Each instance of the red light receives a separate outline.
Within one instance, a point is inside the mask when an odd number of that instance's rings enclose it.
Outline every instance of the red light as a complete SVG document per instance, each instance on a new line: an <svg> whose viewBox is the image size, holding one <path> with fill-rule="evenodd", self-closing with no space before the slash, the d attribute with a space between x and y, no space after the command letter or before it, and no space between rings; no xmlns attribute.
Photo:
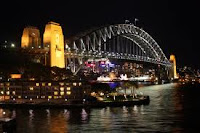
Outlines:
<svg viewBox="0 0 200 133"><path fill-rule="evenodd" d="M87 64L87 67L94 67L96 65L94 64L90 63L92 64Z"/></svg>
<svg viewBox="0 0 200 133"><path fill-rule="evenodd" d="M100 64L105 64L105 62L103 61L101 61Z"/></svg>

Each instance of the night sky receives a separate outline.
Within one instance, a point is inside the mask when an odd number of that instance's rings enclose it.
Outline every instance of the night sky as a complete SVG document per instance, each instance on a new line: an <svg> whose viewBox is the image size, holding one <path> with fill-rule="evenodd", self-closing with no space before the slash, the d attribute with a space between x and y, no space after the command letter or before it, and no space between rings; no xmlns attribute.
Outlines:
<svg viewBox="0 0 200 133"><path fill-rule="evenodd" d="M54 21L60 23L63 29L64 35L66 39L78 33L93 27L96 27L109 24L123 23L127 19L133 23L135 18L139 19L137 26L141 27L153 37L161 47L168 58L170 54L175 54L178 66L186 65L195 68L200 68L199 58L200 59L199 43L198 38L200 34L196 31L199 29L199 11L197 10L199 7L198 1L192 1L184 2L180 0L129 0L95 0L91 1L83 0L70 0L43 0L39 1L35 0L30 1L28 0L24 1L18 0L15 1L8 0L0 4L0 14L1 18L0 33L0 42L4 42L6 40L20 45L20 41L24 27L29 25L38 27L40 30L41 36L44 32L45 25L50 21Z"/></svg>

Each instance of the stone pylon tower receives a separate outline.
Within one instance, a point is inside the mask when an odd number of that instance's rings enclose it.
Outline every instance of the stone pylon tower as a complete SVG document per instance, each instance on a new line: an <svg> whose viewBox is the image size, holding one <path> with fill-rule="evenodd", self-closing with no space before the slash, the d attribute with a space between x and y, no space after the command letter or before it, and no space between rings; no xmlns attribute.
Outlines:
<svg viewBox="0 0 200 133"><path fill-rule="evenodd" d="M170 55L170 61L172 64L172 68L170 74L170 75L173 79L177 79L178 78L176 68L176 62L175 55Z"/></svg>
<svg viewBox="0 0 200 133"><path fill-rule="evenodd" d="M64 38L61 26L60 25L60 24L53 22L49 22L45 27L45 31L43 37L43 41L44 49L49 49L50 53L50 66L53 67L55 66L61 68L65 68L64 50Z"/></svg>
<svg viewBox="0 0 200 133"><path fill-rule="evenodd" d="M23 34L21 40L21 47L24 48L40 48L41 46L41 41L39 29L35 27L29 26L25 28L24 27Z"/></svg>

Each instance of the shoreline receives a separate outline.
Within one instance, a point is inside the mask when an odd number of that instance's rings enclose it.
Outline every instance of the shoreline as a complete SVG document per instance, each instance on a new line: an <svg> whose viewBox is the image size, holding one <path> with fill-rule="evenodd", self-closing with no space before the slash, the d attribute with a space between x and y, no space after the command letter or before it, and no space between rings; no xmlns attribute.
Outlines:
<svg viewBox="0 0 200 133"><path fill-rule="evenodd" d="M146 98L141 99L137 99L130 101L120 101L104 102L94 102L84 103L64 104L48 103L0 103L0 107L3 108L85 108L89 107L87 108L110 107L115 107L126 106L143 105L148 105L150 103L150 99L149 96L144 97Z"/></svg>

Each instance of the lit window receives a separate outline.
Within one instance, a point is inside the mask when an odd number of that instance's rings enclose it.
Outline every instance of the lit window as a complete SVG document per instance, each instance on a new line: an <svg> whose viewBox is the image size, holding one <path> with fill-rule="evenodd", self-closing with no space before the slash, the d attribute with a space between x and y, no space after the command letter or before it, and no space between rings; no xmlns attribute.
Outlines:
<svg viewBox="0 0 200 133"><path fill-rule="evenodd" d="M68 92L70 90L72 89L69 87L67 87Z"/></svg>
<svg viewBox="0 0 200 133"><path fill-rule="evenodd" d="M58 83L62 86L65 84L62 82Z"/></svg>
<svg viewBox="0 0 200 133"><path fill-rule="evenodd" d="M21 99L21 96L18 96L19 99Z"/></svg>
<svg viewBox="0 0 200 133"><path fill-rule="evenodd" d="M64 87L60 87L60 91L64 91Z"/></svg>
<svg viewBox="0 0 200 133"><path fill-rule="evenodd" d="M71 93L71 91L67 91L67 95L70 95Z"/></svg>
<svg viewBox="0 0 200 133"><path fill-rule="evenodd" d="M4 84L5 83L0 83L0 86L3 86Z"/></svg>
<svg viewBox="0 0 200 133"><path fill-rule="evenodd" d="M74 82L73 85L76 86L78 84Z"/></svg>
<svg viewBox="0 0 200 133"><path fill-rule="evenodd" d="M96 94L97 93L93 92L92 91L91 96L96 96Z"/></svg>
<svg viewBox="0 0 200 133"><path fill-rule="evenodd" d="M52 97L53 96L48 96L48 99L51 99Z"/></svg>
<svg viewBox="0 0 200 133"><path fill-rule="evenodd" d="M11 84L9 83L5 84L8 86Z"/></svg>
<svg viewBox="0 0 200 133"><path fill-rule="evenodd" d="M1 91L1 94L4 94L4 91Z"/></svg>
<svg viewBox="0 0 200 133"><path fill-rule="evenodd" d="M83 83L79 82L79 86L83 85L81 84Z"/></svg>
<svg viewBox="0 0 200 133"><path fill-rule="evenodd" d="M10 95L10 92L8 91L5 93L8 95Z"/></svg>
<svg viewBox="0 0 200 133"><path fill-rule="evenodd" d="M57 99L58 97L59 96L54 96L54 99Z"/></svg>
<svg viewBox="0 0 200 133"><path fill-rule="evenodd" d="M12 92L14 96L16 93L15 91Z"/></svg>
<svg viewBox="0 0 200 133"><path fill-rule="evenodd" d="M60 96L61 94L63 97L64 93L65 92L60 92Z"/></svg>
<svg viewBox="0 0 200 133"><path fill-rule="evenodd" d="M10 99L10 96L5 96L6 101L7 100Z"/></svg>
<svg viewBox="0 0 200 133"><path fill-rule="evenodd" d="M7 90L9 90L9 87L7 87Z"/></svg>
<svg viewBox="0 0 200 133"><path fill-rule="evenodd" d="M45 83L42 83L42 86L45 86Z"/></svg>
<svg viewBox="0 0 200 133"><path fill-rule="evenodd" d="M54 90L59 90L59 88L57 87L55 87Z"/></svg>
<svg viewBox="0 0 200 133"><path fill-rule="evenodd" d="M58 95L58 92L56 91L55 90L54 95Z"/></svg>
<svg viewBox="0 0 200 133"><path fill-rule="evenodd" d="M32 87L29 88L31 91L35 89Z"/></svg>
<svg viewBox="0 0 200 133"><path fill-rule="evenodd" d="M51 83L48 83L48 86L51 86Z"/></svg>
<svg viewBox="0 0 200 133"><path fill-rule="evenodd" d="M44 99L45 97L46 96L42 96L40 97Z"/></svg>
<svg viewBox="0 0 200 133"><path fill-rule="evenodd" d="M39 86L39 83L36 83L36 86Z"/></svg>

